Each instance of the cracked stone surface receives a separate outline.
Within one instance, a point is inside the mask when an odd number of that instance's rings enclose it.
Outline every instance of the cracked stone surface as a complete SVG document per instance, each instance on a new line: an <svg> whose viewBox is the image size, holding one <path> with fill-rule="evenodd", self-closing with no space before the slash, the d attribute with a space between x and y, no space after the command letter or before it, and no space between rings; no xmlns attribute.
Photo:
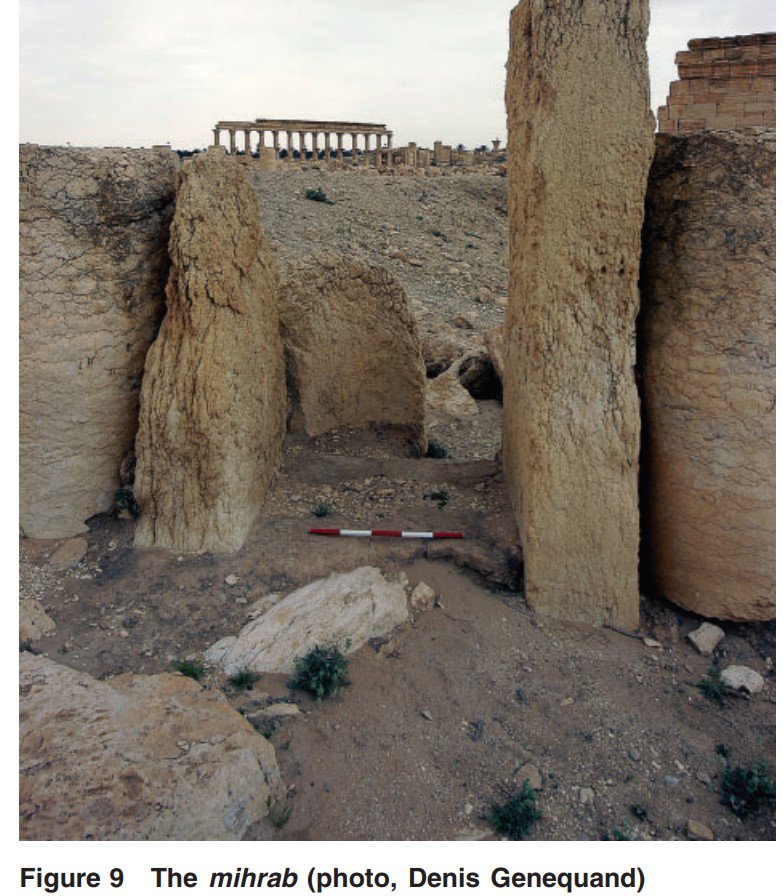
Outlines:
<svg viewBox="0 0 783 896"><path fill-rule="evenodd" d="M406 432L413 443L422 449L424 437L424 394L425 372L416 324L411 312L406 293L396 276L385 269L345 255L323 251L314 254L308 261L291 263L280 289L282 325L293 408L292 428L314 437L339 427L376 423L392 425Z"/></svg>
<svg viewBox="0 0 783 896"><path fill-rule="evenodd" d="M140 403L135 492L141 515L136 531L136 545L186 551L236 551L241 547L273 481L281 461L285 422L285 374L277 302L277 279L270 249L259 223L258 201L239 163L221 153L208 152L188 160L178 177L176 213L171 228L170 252L172 265L166 290L167 312L158 336L147 355Z"/></svg>
<svg viewBox="0 0 783 896"><path fill-rule="evenodd" d="M166 673L151 676L124 674L104 682L38 655L20 654L20 835L21 839L105 840L240 840L248 827L268 815L269 805L285 794L273 747L233 710L220 692L205 692L197 682L178 674Z"/></svg>
<svg viewBox="0 0 783 896"><path fill-rule="evenodd" d="M522 2L512 11L506 97L509 137L509 292L504 335L504 468L523 543L526 598L537 611L574 620L615 623L633 629L638 621L638 484L640 415L634 368L640 243L646 181L653 150L654 121L650 109L646 48L649 8L642 0L586 0L577 4Z"/></svg>
<svg viewBox="0 0 783 896"><path fill-rule="evenodd" d="M645 486L646 551L655 592L689 610L711 618L740 621L773 619L775 606L775 132L768 129L750 129L744 132L703 132L690 135L659 137L649 185L642 279L643 313L640 322L643 392L645 407Z"/></svg>
<svg viewBox="0 0 783 896"><path fill-rule="evenodd" d="M173 208L174 180L180 162L170 150L69 148L22 145L20 153L20 526L28 537L59 538L86 531L85 519L109 509L120 482L120 463L133 446L144 357L160 322L168 263L166 245Z"/></svg>

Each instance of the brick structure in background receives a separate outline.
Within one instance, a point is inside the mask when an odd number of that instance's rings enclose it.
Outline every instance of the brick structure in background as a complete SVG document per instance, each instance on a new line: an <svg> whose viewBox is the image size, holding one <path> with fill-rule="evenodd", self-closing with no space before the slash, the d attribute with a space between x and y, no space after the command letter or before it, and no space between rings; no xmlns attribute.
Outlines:
<svg viewBox="0 0 783 896"><path fill-rule="evenodd" d="M775 82L776 36L774 32L722 38L708 38L689 40L687 51L677 52L675 59L678 69L679 81L671 82L667 105L658 109L659 132L664 133L682 133L700 130L733 129L755 126L775 127Z"/></svg>

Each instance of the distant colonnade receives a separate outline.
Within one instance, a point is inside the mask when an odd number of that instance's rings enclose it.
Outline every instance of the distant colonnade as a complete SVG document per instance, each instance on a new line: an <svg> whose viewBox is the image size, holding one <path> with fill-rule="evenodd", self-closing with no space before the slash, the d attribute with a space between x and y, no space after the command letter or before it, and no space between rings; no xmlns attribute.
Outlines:
<svg viewBox="0 0 783 896"><path fill-rule="evenodd" d="M385 124L349 122L294 120L256 119L252 121L219 121L213 129L214 146L222 146L222 136L226 131L228 135L228 151L234 155L240 150L249 155L257 152L260 156L263 149L272 149L276 158L307 160L309 151L311 159L325 158L330 159L332 151L332 136L336 137L335 147L337 160L342 161L348 152L353 160L359 159L361 141L361 153L364 163L369 165L372 159L378 167L383 163L391 164L392 144L392 132ZM243 134L243 147L238 147L236 137ZM344 140L347 136L351 138L351 147L344 146ZM266 134L271 134L271 147L266 146ZM257 135L256 150L253 149L253 135ZM319 139L322 135L322 148L319 149ZM370 146L374 137L375 147Z"/></svg>

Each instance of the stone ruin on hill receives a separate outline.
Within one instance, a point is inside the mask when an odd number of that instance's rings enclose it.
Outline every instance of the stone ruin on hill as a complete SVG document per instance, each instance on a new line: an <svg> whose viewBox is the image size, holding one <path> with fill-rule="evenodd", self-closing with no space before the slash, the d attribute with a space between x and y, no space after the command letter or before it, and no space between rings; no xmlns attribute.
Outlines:
<svg viewBox="0 0 783 896"><path fill-rule="evenodd" d="M774 138L769 130L706 137L704 131L659 138L647 191L648 222L643 248L641 366L634 368L642 203L653 146L644 54L647 3L587 0L579 4L520 3L513 14L507 93L510 139L511 283L503 352L505 469L524 549L526 597L542 613L633 627L638 615L639 515L637 489L641 416L634 376L639 375L644 402L642 535L652 583L661 595L707 616L764 620L774 615L773 520L774 322L771 299L774 276ZM277 468L284 432L285 374L277 320L303 340L306 330L280 295L242 167L218 149L188 162L179 176L176 155L158 150L92 150L23 146L20 153L20 521L25 536L54 539L84 530L84 519L109 508L135 437L137 448L138 543L192 550L236 550ZM422 416L421 357L409 316L393 282L342 261L317 273L341 340L380 338L365 350L387 360L398 356L409 383L397 406L380 389L374 408L362 408L358 419L406 425L418 439ZM292 420L310 432L351 421L346 402L336 401L326 418L291 341ZM367 292L364 332L353 334L329 282L383 280ZM172 257L166 320L151 351L163 310L167 242ZM292 285L291 296L305 304L315 299ZM168 241L177 179L177 219ZM147 362L139 417L139 387L145 355ZM720 563L736 557L731 578ZM318 333L308 343L325 353ZM550 40L567 28L570 41Z"/></svg>

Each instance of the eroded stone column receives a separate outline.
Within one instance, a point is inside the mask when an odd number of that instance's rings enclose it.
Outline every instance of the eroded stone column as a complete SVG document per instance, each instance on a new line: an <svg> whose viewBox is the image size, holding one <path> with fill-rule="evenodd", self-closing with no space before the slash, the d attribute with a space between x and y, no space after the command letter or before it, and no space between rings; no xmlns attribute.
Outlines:
<svg viewBox="0 0 783 896"><path fill-rule="evenodd" d="M343 134L338 132L337 137L337 157L338 161L343 162Z"/></svg>
<svg viewBox="0 0 783 896"><path fill-rule="evenodd" d="M236 131L233 129L229 129L230 147L230 152L232 155L236 153Z"/></svg>
<svg viewBox="0 0 783 896"><path fill-rule="evenodd" d="M176 206L169 245L172 264L166 291L167 312L157 338L147 354L140 402L135 493L141 512L136 531L136 544L185 551L231 551L240 549L280 464L285 423L285 375L277 305L277 284L271 249L260 228L258 200L241 167L219 153L204 153L189 159L178 178Z"/></svg>
<svg viewBox="0 0 783 896"><path fill-rule="evenodd" d="M537 611L569 619L613 623L633 629L638 623L638 571L639 519L637 491L640 413L634 374L640 240L646 179L654 147L645 44L649 17L647 0L583 0L579 3L522 1L512 12L506 90L509 136L510 290L506 315L503 444L506 478L523 545L526 598Z"/></svg>
<svg viewBox="0 0 783 896"><path fill-rule="evenodd" d="M370 134L364 134L364 161L365 165L370 165Z"/></svg>
<svg viewBox="0 0 783 896"><path fill-rule="evenodd" d="M773 619L775 614L775 132L769 128L738 131L702 131L685 135L659 135L648 187L641 284L640 359L644 405L643 533L651 583L656 593L689 610L709 617L739 621Z"/></svg>
<svg viewBox="0 0 783 896"><path fill-rule="evenodd" d="M213 132L213 146L220 146L220 129L214 127Z"/></svg>

